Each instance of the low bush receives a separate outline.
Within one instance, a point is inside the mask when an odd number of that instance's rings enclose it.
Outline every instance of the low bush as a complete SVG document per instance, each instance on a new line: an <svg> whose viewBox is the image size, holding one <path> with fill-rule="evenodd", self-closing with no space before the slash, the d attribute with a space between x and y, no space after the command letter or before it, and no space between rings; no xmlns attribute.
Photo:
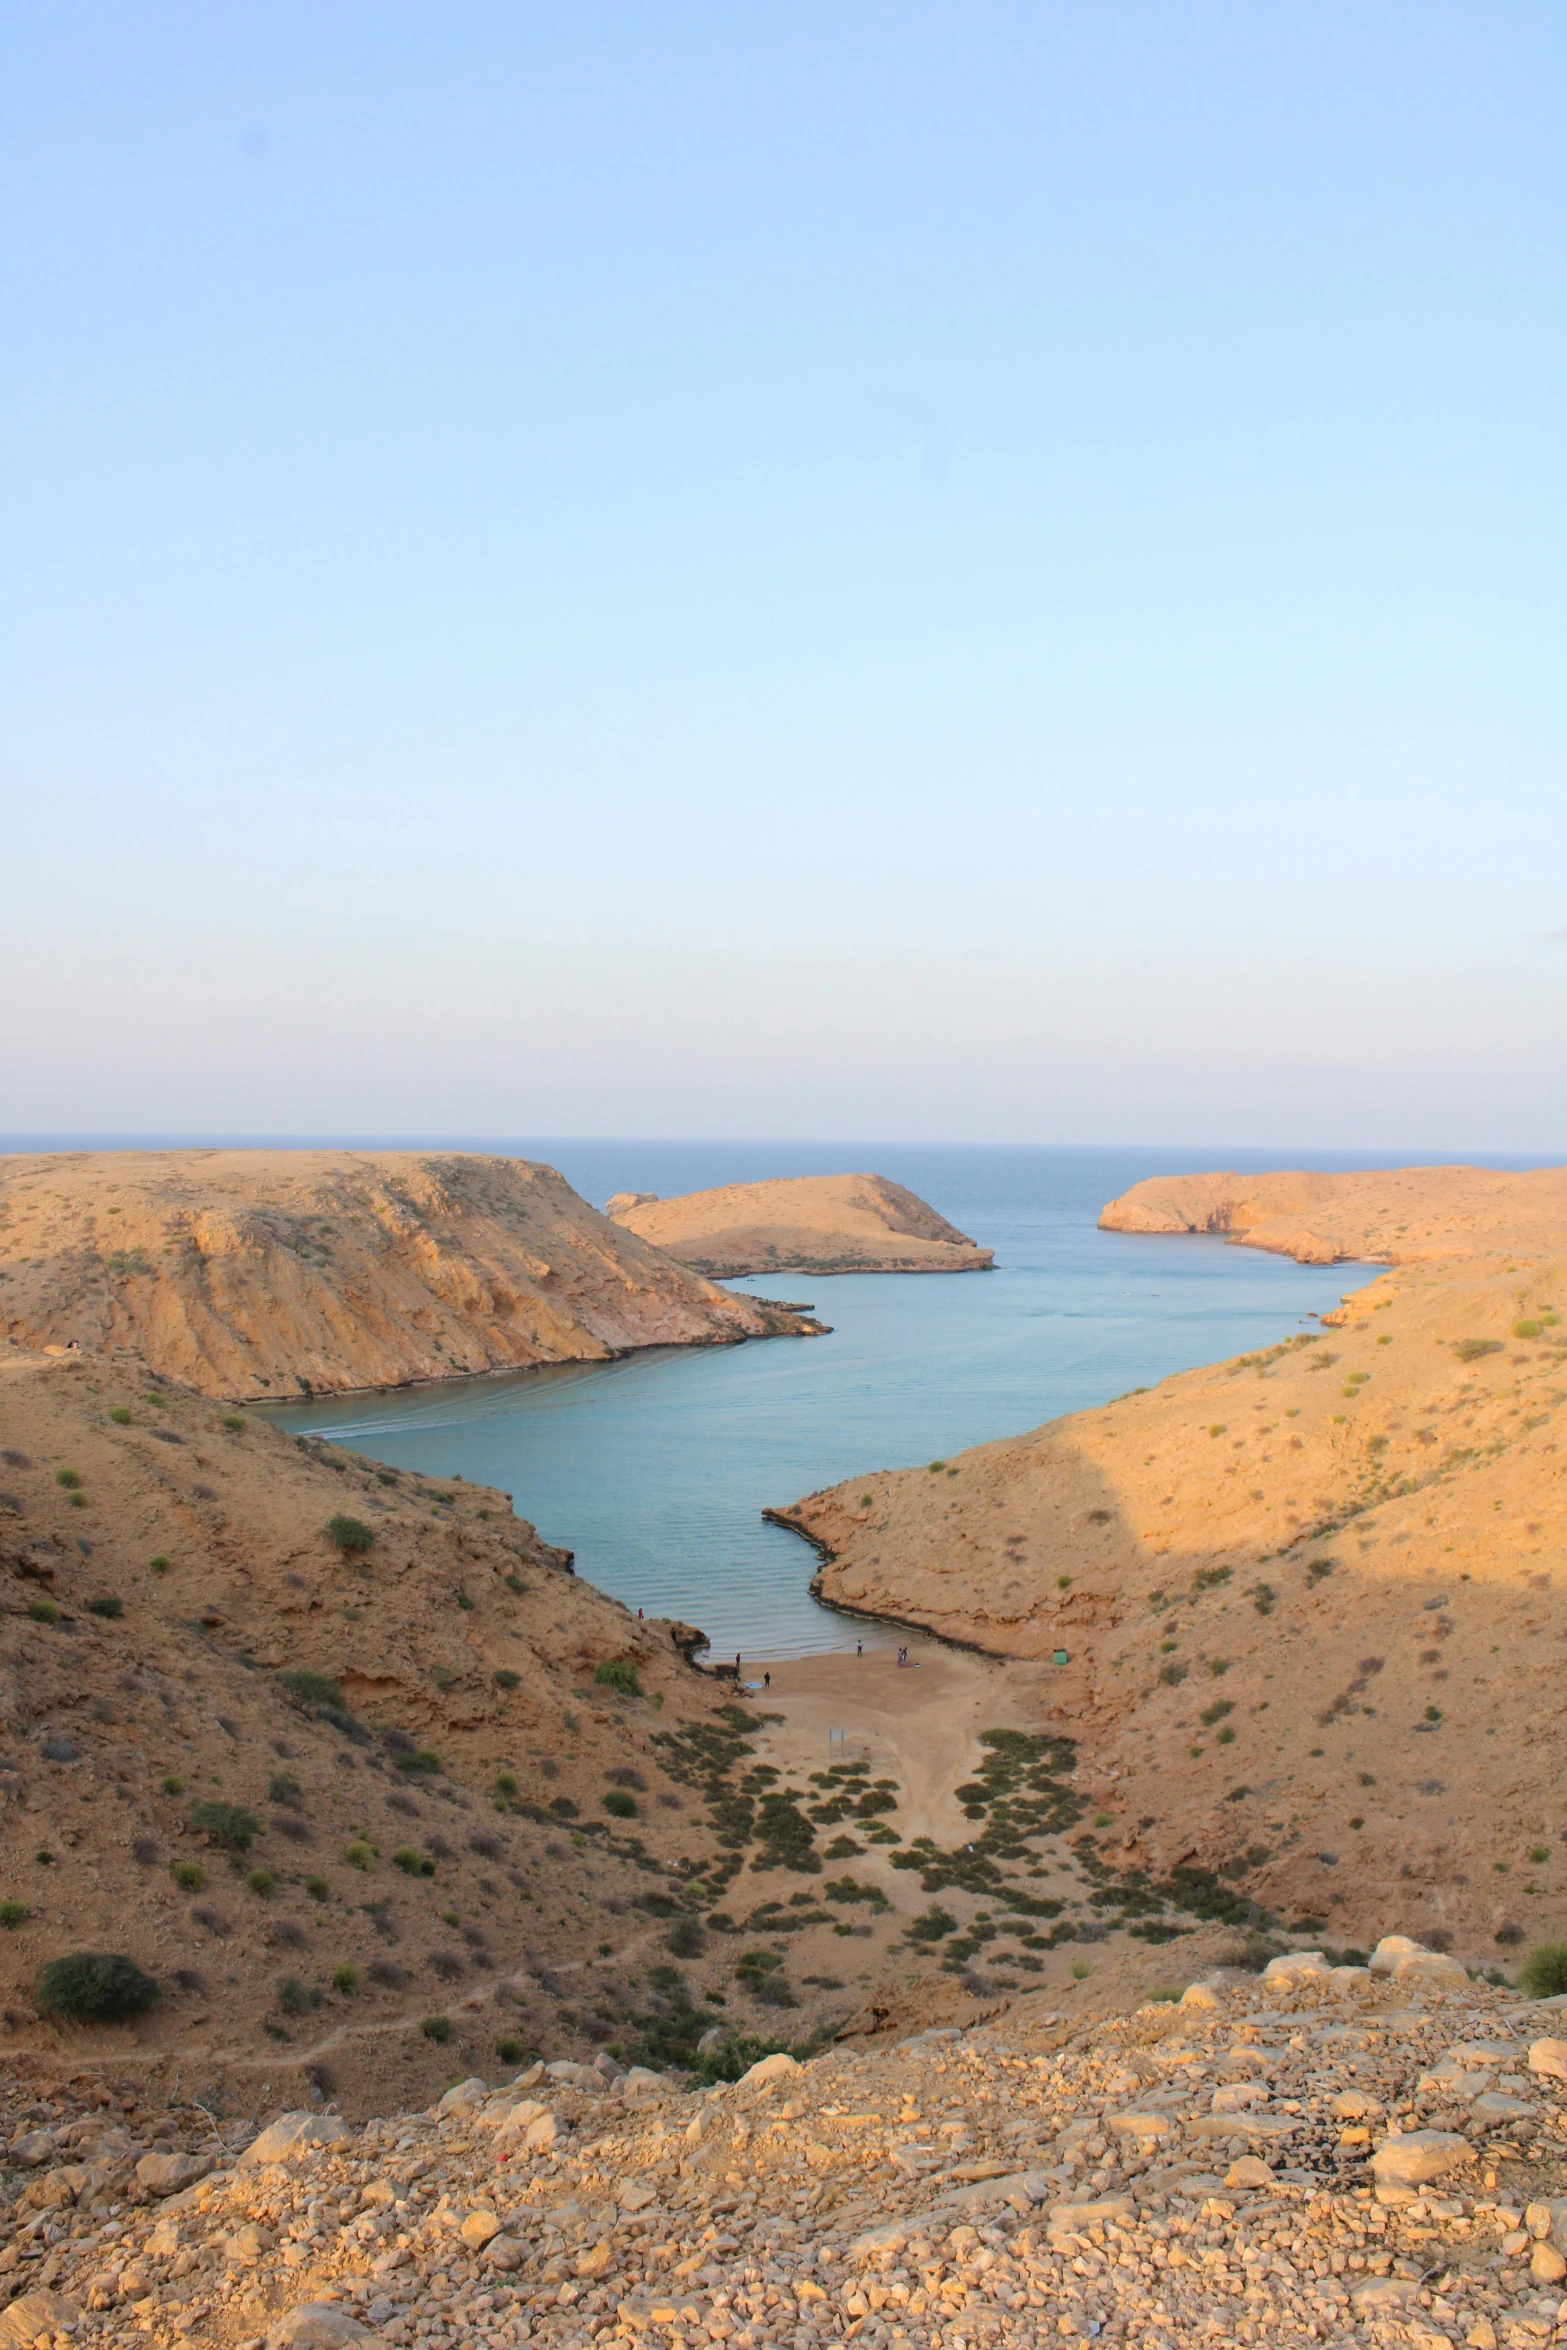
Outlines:
<svg viewBox="0 0 1567 2350"><path fill-rule="evenodd" d="M344 1962L335 1968L332 1979L334 1988L343 1996L356 1996L359 1990L361 1981L360 1970L351 1962Z"/></svg>
<svg viewBox="0 0 1567 2350"><path fill-rule="evenodd" d="M88 1611L98 1617L108 1620L118 1620L123 1614L123 1600L116 1594L103 1594L90 1599L87 1604Z"/></svg>
<svg viewBox="0 0 1567 2350"><path fill-rule="evenodd" d="M206 1871L199 1862L191 1859L171 1861L170 1876L176 1887L185 1892L196 1893L204 1889L206 1882Z"/></svg>
<svg viewBox="0 0 1567 2350"><path fill-rule="evenodd" d="M74 1491L80 1489L82 1481L78 1472L70 1468L61 1468L56 1473L56 1484L69 1491Z"/></svg>
<svg viewBox="0 0 1567 2350"><path fill-rule="evenodd" d="M243 1430L244 1422L243 1417L235 1413L223 1416L222 1425L226 1431L238 1432Z"/></svg>
<svg viewBox="0 0 1567 2350"><path fill-rule="evenodd" d="M496 2048L497 2055L501 2062L510 2065L522 2065L527 2061L528 2053L527 2043L518 2038L508 2036L498 2041Z"/></svg>
<svg viewBox="0 0 1567 2350"><path fill-rule="evenodd" d="M330 1885L324 1877L314 1875L304 1879L304 1890L314 1901L325 1902L330 1898Z"/></svg>
<svg viewBox="0 0 1567 2350"><path fill-rule="evenodd" d="M162 1575L170 1571L171 1562L166 1554L157 1554L149 1561L150 1569L154 1574Z"/></svg>
<svg viewBox="0 0 1567 2350"><path fill-rule="evenodd" d="M453 2026L449 2018L443 2015L432 2015L424 2018L421 2023L420 2030L424 2037L439 2045L444 2045L453 2037Z"/></svg>
<svg viewBox="0 0 1567 2350"><path fill-rule="evenodd" d="M117 2022L147 2011L159 1998L159 1985L126 1954L76 1951L47 1962L40 1971L35 1990L36 2005L46 2013L77 2022Z"/></svg>
<svg viewBox="0 0 1567 2350"><path fill-rule="evenodd" d="M35 1622L48 1625L58 1624L61 1612L55 1603L45 1598L39 1597L30 1602L27 1612L29 1619Z"/></svg>
<svg viewBox="0 0 1567 2350"><path fill-rule="evenodd" d="M1531 1998L1542 1999L1567 1994L1567 1941L1556 1940L1537 1945L1528 1955L1521 1966L1518 1979L1520 1986Z"/></svg>
<svg viewBox="0 0 1567 2350"><path fill-rule="evenodd" d="M268 1796L271 1801L292 1808L297 1808L302 1804L303 1796L299 1782L290 1772L273 1773L268 1782Z"/></svg>
<svg viewBox="0 0 1567 2350"><path fill-rule="evenodd" d="M369 1550L375 1538L374 1530L362 1521L343 1513L337 1513L328 1521L324 1531L329 1540L343 1555L361 1555Z"/></svg>
<svg viewBox="0 0 1567 2350"><path fill-rule="evenodd" d="M192 1832L202 1834L213 1847L233 1853L246 1853L260 1831L260 1821L247 1807L217 1800L204 1799L193 1804L187 1814L187 1826Z"/></svg>
<svg viewBox="0 0 1567 2350"><path fill-rule="evenodd" d="M0 1901L0 1928L9 1931L15 1930L26 1922L30 1914L28 1907L25 1903L14 1899Z"/></svg>
<svg viewBox="0 0 1567 2350"><path fill-rule="evenodd" d="M374 1867L375 1849L365 1840L355 1840L346 1848L345 1857L349 1865L362 1872L368 1873Z"/></svg>
<svg viewBox="0 0 1567 2350"><path fill-rule="evenodd" d="M1503 1341L1475 1338L1465 1338L1453 1342L1453 1352L1461 1362L1466 1364L1503 1351Z"/></svg>
<svg viewBox="0 0 1567 2350"><path fill-rule="evenodd" d="M114 1423L121 1426L127 1426L131 1424L132 1415L128 1407L122 1406L116 1406L111 1409L109 1416Z"/></svg>
<svg viewBox="0 0 1567 2350"><path fill-rule="evenodd" d="M628 1819L638 1816L638 1806L633 1796L621 1789L612 1789L602 1797L603 1809L614 1817Z"/></svg>
<svg viewBox="0 0 1567 2350"><path fill-rule="evenodd" d="M629 1662L622 1660L610 1660L602 1663L595 1669L594 1682L596 1686L609 1688L632 1697L642 1697L643 1690L636 1668Z"/></svg>
<svg viewBox="0 0 1567 2350"><path fill-rule="evenodd" d="M269 1898L276 1889L277 1879L273 1872L267 1869L259 1867L248 1872L245 1882L250 1890L260 1898Z"/></svg>
<svg viewBox="0 0 1567 2350"><path fill-rule="evenodd" d="M432 1877L436 1872L436 1862L429 1856L409 1847L400 1847L391 1854L392 1864L406 1875Z"/></svg>
<svg viewBox="0 0 1567 2350"><path fill-rule="evenodd" d="M341 1687L330 1677L304 1669L291 1669L278 1674L279 1686L301 1706L326 1706L339 1711L346 1709Z"/></svg>
<svg viewBox="0 0 1567 2350"><path fill-rule="evenodd" d="M521 1686L521 1675L507 1667L496 1671L494 1677L497 1684L502 1690L512 1691Z"/></svg>
<svg viewBox="0 0 1567 2350"><path fill-rule="evenodd" d="M688 1958L699 1957L706 1948L707 1938L695 1917L684 1916L676 1919L665 1934L665 1946L675 1957Z"/></svg>

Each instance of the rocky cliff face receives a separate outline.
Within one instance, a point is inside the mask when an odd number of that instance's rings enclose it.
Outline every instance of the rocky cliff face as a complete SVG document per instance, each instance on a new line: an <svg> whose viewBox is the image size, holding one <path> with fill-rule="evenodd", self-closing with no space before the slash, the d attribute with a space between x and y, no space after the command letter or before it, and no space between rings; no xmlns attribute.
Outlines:
<svg viewBox="0 0 1567 2350"><path fill-rule="evenodd" d="M730 1186L662 1201L646 1194L620 1194L609 1202L610 1216L695 1271L719 1280L774 1271L821 1275L851 1272L951 1272L989 1269L994 1258L908 1189L875 1174L846 1174Z"/></svg>
<svg viewBox="0 0 1567 2350"><path fill-rule="evenodd" d="M1418 1259L1357 1290L1327 1327L920 1470L859 1476L782 1512L826 1554L817 1588L835 1605L922 1626L995 1655L1040 1662L1039 1721L1073 1738L1128 1866L1198 1863L1278 1915L1319 1919L1346 1936L1371 1930L1381 1888L1394 1879L1420 1890L1416 1922L1498 1958L1558 1920L1563 1738L1552 1699L1567 1616L1567 1220L1551 1218L1556 1176L1457 1184L1445 1170L1360 1179L1355 1221L1328 1234L1359 1247L1380 1235L1412 1241ZM1457 1212L1463 1196L1462 1254L1431 1258L1425 1234ZM1189 1186L1157 1213L1201 1223L1205 1195ZM1115 1222L1149 1213L1144 1186ZM1499 1201L1498 1223L1485 1222L1484 1192Z"/></svg>
<svg viewBox="0 0 1567 2350"><path fill-rule="evenodd" d="M445 1153L316 1151L184 1151L0 1158L0 1331L25 1346L131 1347L155 1373L208 1394L241 1400L394 1385L565 1361L599 1359L640 1346L714 1344L819 1328L777 1307L724 1293L587 1206L552 1168L521 1160Z"/></svg>

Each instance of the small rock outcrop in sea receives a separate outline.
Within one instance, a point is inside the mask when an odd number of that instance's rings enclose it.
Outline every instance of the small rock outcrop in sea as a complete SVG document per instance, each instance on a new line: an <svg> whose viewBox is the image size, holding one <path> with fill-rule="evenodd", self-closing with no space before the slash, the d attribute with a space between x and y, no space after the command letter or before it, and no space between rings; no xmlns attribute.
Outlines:
<svg viewBox="0 0 1567 2350"><path fill-rule="evenodd" d="M351 2126L329 2112L227 2120L188 2103L157 2111L70 2060L68 2079L6 2087L0 2121L9 2144L8 2239L0 2258L0 2350L221 2343L259 2350L668 2343L804 2350L849 2339L928 2350L950 2344L1403 2344L1422 2350L1536 2350L1567 2330L1567 2099L1558 2002L1533 2004L1397 1937L1366 1969L1309 1950L1281 1956L1258 1980L1223 1971L1132 2013L1088 2022L1027 1999L985 2028L928 2030L895 2046L836 2047L805 2062L779 2051L718 2086L614 2062L532 2064L497 2085L464 2077L427 2108ZM170 2157L203 2173L176 2189Z"/></svg>

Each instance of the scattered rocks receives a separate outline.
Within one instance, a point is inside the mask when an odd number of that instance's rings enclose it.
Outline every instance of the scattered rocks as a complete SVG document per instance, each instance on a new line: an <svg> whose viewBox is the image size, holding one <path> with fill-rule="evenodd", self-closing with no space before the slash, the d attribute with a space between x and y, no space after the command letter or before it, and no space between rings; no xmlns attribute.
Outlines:
<svg viewBox="0 0 1567 2350"><path fill-rule="evenodd" d="M16 2165L18 2230L0 2260L0 2289L28 2287L0 2319L0 2350L77 2350L381 2350L648 2350L676 2335L687 2350L812 2350L850 2339L881 2350L1017 2350L1111 2338L1154 2345L1400 2343L1412 2350L1526 2350L1555 2336L1567 2264L1567 2086L1523 2061L1522 2001L1485 1983L1407 1985L1388 1965L1347 1990L1333 1969L1301 1966L1094 2023L1022 1999L991 2029L925 2034L892 2048L764 2058L738 2083L685 2092L664 2077L643 2090L595 2065L523 2076L534 2095L462 2081L430 2110L352 2130L334 2113L284 2114L236 2162L159 2196L155 2183L206 2157L138 2146L128 2132L16 2100L14 2124L47 2122L48 2152L29 2169ZM1478 2072L1497 2083L1508 2112L1489 2117L1454 2092ZM104 2181L124 2182L113 2219Z"/></svg>
<svg viewBox="0 0 1567 2350"><path fill-rule="evenodd" d="M295 2110L283 2115L259 2135L239 2156L237 2168L245 2169L294 2161L309 2157L317 2148L337 2143L351 2136L350 2126L338 2115Z"/></svg>

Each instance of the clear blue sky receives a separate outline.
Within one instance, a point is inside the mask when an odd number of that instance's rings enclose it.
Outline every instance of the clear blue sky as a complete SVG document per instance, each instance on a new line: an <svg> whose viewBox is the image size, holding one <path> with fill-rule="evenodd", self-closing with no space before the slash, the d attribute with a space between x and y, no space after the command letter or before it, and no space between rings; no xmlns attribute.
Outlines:
<svg viewBox="0 0 1567 2350"><path fill-rule="evenodd" d="M0 754L3 758L0 1128L803 1135L1567 1149L1567 696L1564 498L1567 18L1557 4L930 4L917 0L206 6L13 4L0 15Z"/></svg>

